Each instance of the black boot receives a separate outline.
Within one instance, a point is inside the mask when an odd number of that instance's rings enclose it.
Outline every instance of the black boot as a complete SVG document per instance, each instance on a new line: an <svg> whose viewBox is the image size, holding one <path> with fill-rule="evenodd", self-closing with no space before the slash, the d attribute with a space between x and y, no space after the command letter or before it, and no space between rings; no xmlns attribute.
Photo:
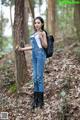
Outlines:
<svg viewBox="0 0 80 120"><path fill-rule="evenodd" d="M41 110L43 108L44 104L44 95L43 97L44 93L43 92L39 92L39 101L38 106L40 106Z"/></svg>
<svg viewBox="0 0 80 120"><path fill-rule="evenodd" d="M34 99L32 105L32 109L36 109L34 108L38 107L38 92L34 92Z"/></svg>

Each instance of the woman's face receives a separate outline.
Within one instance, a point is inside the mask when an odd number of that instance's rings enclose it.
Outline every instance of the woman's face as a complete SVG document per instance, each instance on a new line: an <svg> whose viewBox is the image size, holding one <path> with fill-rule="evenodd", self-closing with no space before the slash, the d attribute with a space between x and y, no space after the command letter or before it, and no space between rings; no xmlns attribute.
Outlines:
<svg viewBox="0 0 80 120"><path fill-rule="evenodd" d="M37 18L34 22L34 27L36 31L37 31L41 30L42 24L40 20L38 19Z"/></svg>

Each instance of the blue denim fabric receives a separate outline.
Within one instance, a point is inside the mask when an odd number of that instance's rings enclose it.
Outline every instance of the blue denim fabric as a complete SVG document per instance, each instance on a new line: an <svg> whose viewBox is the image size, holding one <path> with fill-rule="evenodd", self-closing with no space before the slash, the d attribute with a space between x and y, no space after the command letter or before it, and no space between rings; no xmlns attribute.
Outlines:
<svg viewBox="0 0 80 120"><path fill-rule="evenodd" d="M44 81L43 77L44 71L44 66L46 58L46 54L43 48L39 48L36 41L34 37L32 39L31 37L32 49L32 60L33 72L33 76L34 88L34 92L44 92Z"/></svg>

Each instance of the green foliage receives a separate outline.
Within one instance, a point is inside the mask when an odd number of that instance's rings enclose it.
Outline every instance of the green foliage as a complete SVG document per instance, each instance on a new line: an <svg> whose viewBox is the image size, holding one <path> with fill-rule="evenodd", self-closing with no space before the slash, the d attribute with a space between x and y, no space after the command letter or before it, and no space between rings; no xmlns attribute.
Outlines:
<svg viewBox="0 0 80 120"><path fill-rule="evenodd" d="M17 89L16 84L11 84L13 85L10 85L8 89L10 93L15 93Z"/></svg>
<svg viewBox="0 0 80 120"><path fill-rule="evenodd" d="M0 53L0 58L1 60L4 56L5 54L2 50Z"/></svg>
<svg viewBox="0 0 80 120"><path fill-rule="evenodd" d="M63 0L57 0L57 22L62 33L66 35L66 36L70 36L70 35L75 33L74 20L74 6L72 5L64 4L63 6L62 1L65 1Z"/></svg>
<svg viewBox="0 0 80 120"><path fill-rule="evenodd" d="M0 46L3 48L1 49L0 47L0 58L3 58L5 54L9 52L13 49L12 42L12 38L11 37L7 38L8 37L3 37L2 41L1 39L0 42L1 43Z"/></svg>
<svg viewBox="0 0 80 120"><path fill-rule="evenodd" d="M3 34L3 32L7 23L8 23L8 19L4 18L3 13L2 15L2 11L0 11L1 12L0 19L0 51L2 51L4 47L3 43L4 45L4 40L6 40L6 39Z"/></svg>
<svg viewBox="0 0 80 120"><path fill-rule="evenodd" d="M63 5L70 4L68 5L73 4L80 4L80 2L75 0L57 0L57 4L60 6L65 6Z"/></svg>
<svg viewBox="0 0 80 120"><path fill-rule="evenodd" d="M12 41L12 37L8 37L8 39L7 37L3 43L4 49L3 50L5 53L10 51L14 48L13 47L12 43L13 45Z"/></svg>
<svg viewBox="0 0 80 120"><path fill-rule="evenodd" d="M8 22L8 19L4 18L4 16L1 10L0 13L1 11L0 20L0 57L3 56L3 52L7 52L7 51L11 50L12 46L12 39L10 38L5 37L3 33L4 33L5 27Z"/></svg>

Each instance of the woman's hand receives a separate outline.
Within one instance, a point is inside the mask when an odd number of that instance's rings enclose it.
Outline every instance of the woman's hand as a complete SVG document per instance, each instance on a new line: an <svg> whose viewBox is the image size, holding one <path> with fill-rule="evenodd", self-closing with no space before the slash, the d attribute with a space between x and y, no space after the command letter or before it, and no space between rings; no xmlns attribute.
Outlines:
<svg viewBox="0 0 80 120"><path fill-rule="evenodd" d="M32 50L32 46L28 45L27 45L23 48L18 45L19 46L16 46L15 52L16 50L21 51L25 51Z"/></svg>
<svg viewBox="0 0 80 120"><path fill-rule="evenodd" d="M24 51L24 49L20 47L18 47L18 51Z"/></svg>
<svg viewBox="0 0 80 120"><path fill-rule="evenodd" d="M18 50L21 51L25 51L32 50L32 46L26 46L23 48L19 47Z"/></svg>
<svg viewBox="0 0 80 120"><path fill-rule="evenodd" d="M43 32L39 32L38 35L39 33L39 37L42 41L43 37Z"/></svg>
<svg viewBox="0 0 80 120"><path fill-rule="evenodd" d="M39 32L39 37L41 41L42 46L45 48L47 48L47 39L46 34L43 30L43 32Z"/></svg>

